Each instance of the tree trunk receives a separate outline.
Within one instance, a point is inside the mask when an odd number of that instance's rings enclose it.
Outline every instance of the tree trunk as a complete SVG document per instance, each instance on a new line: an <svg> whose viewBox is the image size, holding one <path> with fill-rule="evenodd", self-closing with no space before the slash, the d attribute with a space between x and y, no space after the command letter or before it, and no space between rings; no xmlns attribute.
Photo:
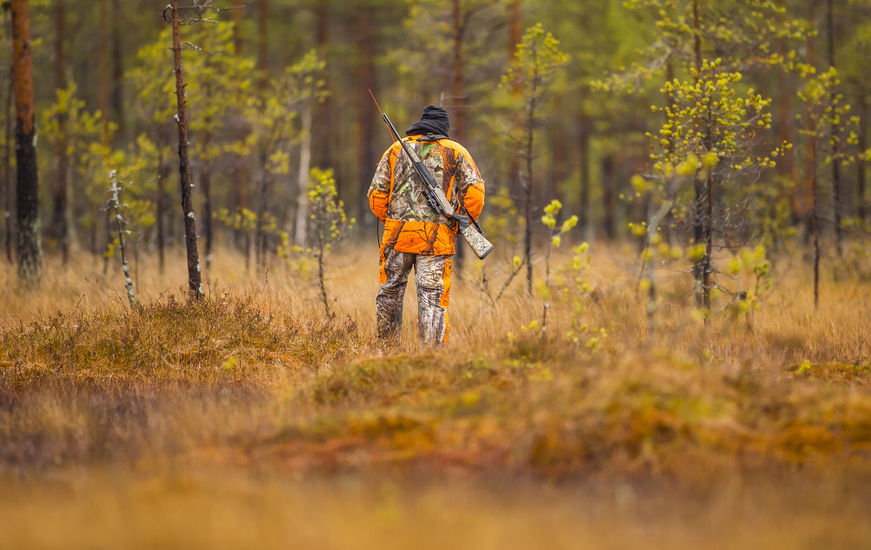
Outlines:
<svg viewBox="0 0 871 550"><path fill-rule="evenodd" d="M244 0L233 0L233 21L234 23L232 36L234 47L234 55L241 56L243 52L243 43L241 37L241 33L240 29L243 12L245 7Z"/></svg>
<svg viewBox="0 0 871 550"><path fill-rule="evenodd" d="M188 272L188 285L190 298L199 299L202 295L202 289L200 268L197 245L196 219L193 210L191 192L191 179L188 152L188 141L187 114L184 76L183 72L179 16L178 11L178 0L171 0L172 24L172 34L174 61L174 70L176 78L176 94L178 111L177 115L179 167L180 180L181 202L184 222Z"/></svg>
<svg viewBox="0 0 871 550"><path fill-rule="evenodd" d="M302 142L300 148L300 154L297 187L298 198L296 203L294 238L295 244L301 247L305 247L307 243L308 202L307 198L309 174L311 169L311 152L312 108L310 102L306 102L302 114Z"/></svg>
<svg viewBox="0 0 871 550"><path fill-rule="evenodd" d="M165 250L166 234L165 227L166 203L165 182L169 175L169 167L162 154L163 148L159 143L158 148L157 196L156 206L157 243L159 264L159 273L163 276L165 269Z"/></svg>
<svg viewBox="0 0 871 550"><path fill-rule="evenodd" d="M563 125L554 125L549 129L551 144L552 156L552 160L549 164L548 186L547 193L547 200L554 198L563 198L560 193L560 185L565 181L568 161L568 153L566 149L566 142ZM561 96L556 96L554 103L555 112L559 113L567 111Z"/></svg>
<svg viewBox="0 0 871 550"><path fill-rule="evenodd" d="M205 241L205 263L207 271L210 267L212 258L213 242L212 207L211 182L211 160L203 159L200 174L200 181L203 194L203 200L202 204L203 212L203 229ZM202 140L202 145L203 151L207 151L212 137L209 131L205 131Z"/></svg>
<svg viewBox="0 0 871 550"><path fill-rule="evenodd" d="M525 156L526 168L525 179L523 183L525 228L524 237L524 252L527 275L527 291L530 296L533 292L533 274L531 253L532 245L532 200L533 178L533 161L535 118L537 103L537 94L538 74L533 74L532 87L528 108L526 125L527 135ZM532 57L536 55L533 50Z"/></svg>
<svg viewBox="0 0 871 550"><path fill-rule="evenodd" d="M123 17L124 13L121 8L119 0L112 0L111 11L111 31L110 44L111 66L111 81L110 93L112 113L112 118L117 125L119 134L123 136L125 131L125 107L123 97L123 57L121 31L124 25Z"/></svg>
<svg viewBox="0 0 871 550"><path fill-rule="evenodd" d="M603 207L604 213L603 226L603 230L607 238L612 241L616 238L616 223L617 199L615 169L615 160L614 155L609 153L602 158L601 165L602 174L601 178L603 189Z"/></svg>
<svg viewBox="0 0 871 550"><path fill-rule="evenodd" d="M317 166L324 168L335 167L334 132L333 114L335 106L335 102L332 95L327 95L316 107L315 116L314 133L312 137L312 152ZM315 6L316 30L315 43L319 57L327 61L327 67L331 67L330 59L330 9L329 2L320 2ZM325 71L323 77L325 89L329 90L331 85L329 71Z"/></svg>
<svg viewBox="0 0 871 550"><path fill-rule="evenodd" d="M582 102L581 113L578 119L578 146L580 201L579 212L581 230L586 239L591 239L590 209L589 205L590 201L590 133L591 121L583 105L586 99L586 95L588 91L586 87L582 87L580 101Z"/></svg>
<svg viewBox="0 0 871 550"><path fill-rule="evenodd" d="M521 5L520 0L513 0L509 7L510 11L509 14L508 53L509 61L514 58L517 48L522 40L522 28ZM507 183L510 195L515 199L519 196L520 178L520 169L519 160L517 155L510 155L509 161ZM518 82L513 82L511 88L511 92L514 97L519 97L522 92L522 85Z"/></svg>
<svg viewBox="0 0 871 550"><path fill-rule="evenodd" d="M258 48L257 67L262 73L261 87L265 87L268 82L268 77L267 73L268 67L268 27L269 9L268 0L257 0L258 14Z"/></svg>
<svg viewBox="0 0 871 550"><path fill-rule="evenodd" d="M61 251L63 264L67 265L69 259L68 210L68 190L67 179L69 162L67 152L67 139L66 130L67 114L58 113L57 118L57 124L58 130L55 139L55 166L56 170L53 191L52 228L51 234L56 240ZM58 91L66 89L67 85L64 58L65 24L65 0L56 0L55 5L55 86Z"/></svg>
<svg viewBox="0 0 871 550"><path fill-rule="evenodd" d="M464 84L464 59L463 55L465 23L460 0L451 0L453 29L452 46L452 72L451 85L453 100L452 132L454 139L462 143L465 139L466 111ZM464 246L457 246L453 265L455 272L459 275L464 271L466 250Z"/></svg>
<svg viewBox="0 0 871 550"><path fill-rule="evenodd" d="M102 116L102 127L101 140L106 147L111 145L110 124L111 120L110 67L111 60L110 55L111 44L110 33L109 0L97 0L98 6L99 36L98 78L99 90L98 89L100 111ZM108 273L109 257L105 255L105 251L114 243L115 238L112 226L110 211L104 210L104 235L103 272L104 276ZM98 207L98 211L103 208Z"/></svg>
<svg viewBox="0 0 871 550"><path fill-rule="evenodd" d="M809 218L810 231L813 241L813 248L814 306L818 308L819 300L819 269L821 252L819 238L818 199L817 193L818 191L816 169L816 139L811 137L811 144L810 148L811 156L808 160L809 168L809 177L811 206Z"/></svg>
<svg viewBox="0 0 871 550"><path fill-rule="evenodd" d="M5 117L4 178L4 214L5 236L5 248L7 260L10 264L14 262L13 251L12 198L13 192L11 162L12 140L12 109L13 87L14 82L12 68L10 66L9 82L6 88Z"/></svg>
<svg viewBox="0 0 871 550"><path fill-rule="evenodd" d="M248 208L248 195L247 191L248 179L248 169L245 157L240 157L235 168L234 183L233 187L231 211L239 213ZM233 13L234 25L233 32L234 54L242 57L244 45L242 40L240 28L244 9L246 5L243 0L233 0ZM238 249L242 250L245 256L246 271L249 267L250 255L250 236L247 230L243 228L234 229L234 241ZM245 135L245 129L240 127L238 139L243 139Z"/></svg>
<svg viewBox="0 0 871 550"><path fill-rule="evenodd" d="M711 292L713 288L712 276L713 272L712 264L713 244L713 187L714 179L712 175L708 174L705 185L706 202L705 231L704 235L705 239L705 255L702 263L703 267L703 305L705 309L706 318L710 316L711 308Z"/></svg>
<svg viewBox="0 0 871 550"><path fill-rule="evenodd" d="M832 170L834 222L835 230L836 251L840 258L843 254L843 249L842 242L843 238L842 215L841 187L840 164L837 154L838 150L833 150L831 166ZM835 51L834 0L827 0L827 24L828 60L830 68L836 68ZM835 138L838 132L838 125L834 122L830 129L830 142L835 148Z"/></svg>
<svg viewBox="0 0 871 550"><path fill-rule="evenodd" d="M17 181L16 203L17 217L17 251L19 276L24 283L32 285L38 284L41 274L41 252L38 192L38 182L36 136L34 109L34 85L32 75L32 67L29 10L27 0L12 0L10 4L12 16L13 66L13 80L16 114L15 137L16 141Z"/></svg>
<svg viewBox="0 0 871 550"><path fill-rule="evenodd" d="M858 205L857 212L858 217L861 223L865 222L867 217L866 200L866 166L865 161L862 155L857 155L857 173L856 177L857 187L857 201ZM868 150L866 129L868 122L868 116L867 101L864 93L860 92L858 100L859 113L858 142L858 151L864 151Z"/></svg>
<svg viewBox="0 0 871 550"><path fill-rule="evenodd" d="M465 137L465 126L466 108L465 104L463 47L464 43L464 23L460 0L452 0L453 33L452 54L452 91L454 98L453 135L461 143Z"/></svg>
<svg viewBox="0 0 871 550"><path fill-rule="evenodd" d="M692 210L693 245L699 245L704 234L704 217L702 213L704 189L703 183L695 177L694 182L694 200ZM693 0L694 42L694 61L696 72L700 74L702 65L701 42L701 31L698 4L698 0ZM704 302L703 289L704 269L703 262L693 265L694 289L697 306L702 307ZM698 119L695 122L697 132L700 125ZM699 77L695 77L697 83Z"/></svg>
<svg viewBox="0 0 871 550"><path fill-rule="evenodd" d="M816 201L815 195L817 182L816 165L817 141L816 135L817 129L817 122L813 117L813 113L808 112L808 118L809 126L808 130L810 134L806 140L805 201L804 219L805 225L805 233L804 238L805 244L812 244L816 230ZM815 56L815 42L814 37L808 36L806 44L806 58L808 63L813 65ZM809 12L807 17L809 21L815 21L815 3L811 1L808 5Z"/></svg>
<svg viewBox="0 0 871 550"><path fill-rule="evenodd" d="M110 48L108 0L97 0L98 4L99 37L100 41L98 63L99 104L103 125L102 140L107 146L109 143L109 126L111 119L109 72L110 58ZM110 227L108 242L113 242Z"/></svg>
<svg viewBox="0 0 871 550"><path fill-rule="evenodd" d="M778 102L779 108L778 122L779 140L782 143L786 142L793 143L793 125L794 115L791 104L794 91L789 74L785 71L779 71L779 98ZM801 218L801 210L798 197L800 188L796 171L796 165L794 149L789 149L777 164L778 173L781 178L789 183L790 187L785 188L784 192L789 194L789 202L792 215L792 223L798 223ZM789 52L784 39L780 41L780 53L785 56Z"/></svg>
<svg viewBox="0 0 871 550"><path fill-rule="evenodd" d="M257 216L255 236L255 264L258 269L265 270L266 266L267 240L267 235L264 228L268 204L269 180L270 176L265 167L268 161L264 153L259 161L262 167L260 176L258 179Z"/></svg>
<svg viewBox="0 0 871 550"><path fill-rule="evenodd" d="M374 146L376 117L372 113L368 95L364 92L357 95L359 137L358 142L358 174L357 178L358 186L355 191L356 218L362 220L372 220L371 216L363 216L363 209L364 199L378 159ZM373 18L372 7L363 5L357 15L357 25L356 32L358 53L356 71L357 85L360 90L377 89L376 68L374 64L377 37L377 33L373 32Z"/></svg>

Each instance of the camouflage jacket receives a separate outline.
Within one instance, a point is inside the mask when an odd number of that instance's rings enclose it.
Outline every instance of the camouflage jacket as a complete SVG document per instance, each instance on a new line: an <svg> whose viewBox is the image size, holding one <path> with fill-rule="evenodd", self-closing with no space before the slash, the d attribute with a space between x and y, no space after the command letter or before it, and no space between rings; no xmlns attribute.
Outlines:
<svg viewBox="0 0 871 550"><path fill-rule="evenodd" d="M419 180L410 161L402 150L401 144L397 142L390 147L381 158L369 189L368 197L370 209L386 226L381 248L388 246L398 251L422 254L445 255L453 254L455 249L456 223L435 212L428 206L423 191L424 183ZM417 152L424 164L441 184L443 192L460 213L468 213L474 220L480 215L484 202L484 181L472 157L462 145L449 139L441 139L437 141L423 141L421 136L410 136L404 139Z"/></svg>

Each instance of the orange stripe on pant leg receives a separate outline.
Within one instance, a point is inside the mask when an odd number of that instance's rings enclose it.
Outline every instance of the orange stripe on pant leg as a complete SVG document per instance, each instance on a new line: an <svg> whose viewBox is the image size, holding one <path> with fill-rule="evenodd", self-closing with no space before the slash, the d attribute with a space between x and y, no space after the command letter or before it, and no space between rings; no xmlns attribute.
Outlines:
<svg viewBox="0 0 871 550"><path fill-rule="evenodd" d="M384 248L384 244L382 243L379 248L380 263L379 268L379 280L382 285L386 284L387 280L386 267L386 256Z"/></svg>
<svg viewBox="0 0 871 550"><path fill-rule="evenodd" d="M440 306L446 310L448 309L450 298L451 276L452 258L448 257L445 261L445 266L442 279L443 283L443 289L440 301ZM450 329L450 325L447 311L445 311L445 331L443 341L445 344L447 341L448 333Z"/></svg>

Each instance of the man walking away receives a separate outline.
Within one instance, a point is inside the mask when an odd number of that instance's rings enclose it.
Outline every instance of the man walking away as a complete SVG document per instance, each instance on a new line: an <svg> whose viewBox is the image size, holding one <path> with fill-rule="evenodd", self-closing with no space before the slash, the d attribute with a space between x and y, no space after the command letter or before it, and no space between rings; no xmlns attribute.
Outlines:
<svg viewBox="0 0 871 550"><path fill-rule="evenodd" d="M427 203L423 190L423 186L401 144L397 141L382 155L368 192L369 208L384 223L385 229L380 246L380 277L381 287L376 299L377 329L379 338L398 340L401 332L403 300L410 270L414 267L418 298L418 328L421 341L430 345L446 342L449 326L447 316L451 279L451 261L454 253L458 224L433 210ZM482 211L485 191L484 182L472 157L462 145L447 138L450 126L448 115L444 109L430 105L424 109L422 117L407 130L404 140L416 153L441 185L443 191L458 213L465 213L475 221Z"/></svg>

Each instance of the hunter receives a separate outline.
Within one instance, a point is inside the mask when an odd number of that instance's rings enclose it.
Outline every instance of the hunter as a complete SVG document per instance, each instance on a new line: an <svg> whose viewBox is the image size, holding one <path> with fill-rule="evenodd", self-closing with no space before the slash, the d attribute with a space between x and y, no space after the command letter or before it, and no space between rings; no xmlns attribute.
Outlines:
<svg viewBox="0 0 871 550"><path fill-rule="evenodd" d="M379 339L398 339L401 331L404 294L410 271L414 268L418 299L418 328L420 340L429 345L446 342L449 329L447 314L451 282L451 266L459 223L433 210L424 197L423 184L398 140L382 155L368 192L369 208L384 224L384 233L380 245L380 290L376 299L377 331ZM445 109L430 105L424 109L421 120L409 126L403 141L412 147L425 166L434 176L458 214L467 215L475 221L482 211L485 191L483 179L472 157L462 145L448 138L450 124Z"/></svg>

